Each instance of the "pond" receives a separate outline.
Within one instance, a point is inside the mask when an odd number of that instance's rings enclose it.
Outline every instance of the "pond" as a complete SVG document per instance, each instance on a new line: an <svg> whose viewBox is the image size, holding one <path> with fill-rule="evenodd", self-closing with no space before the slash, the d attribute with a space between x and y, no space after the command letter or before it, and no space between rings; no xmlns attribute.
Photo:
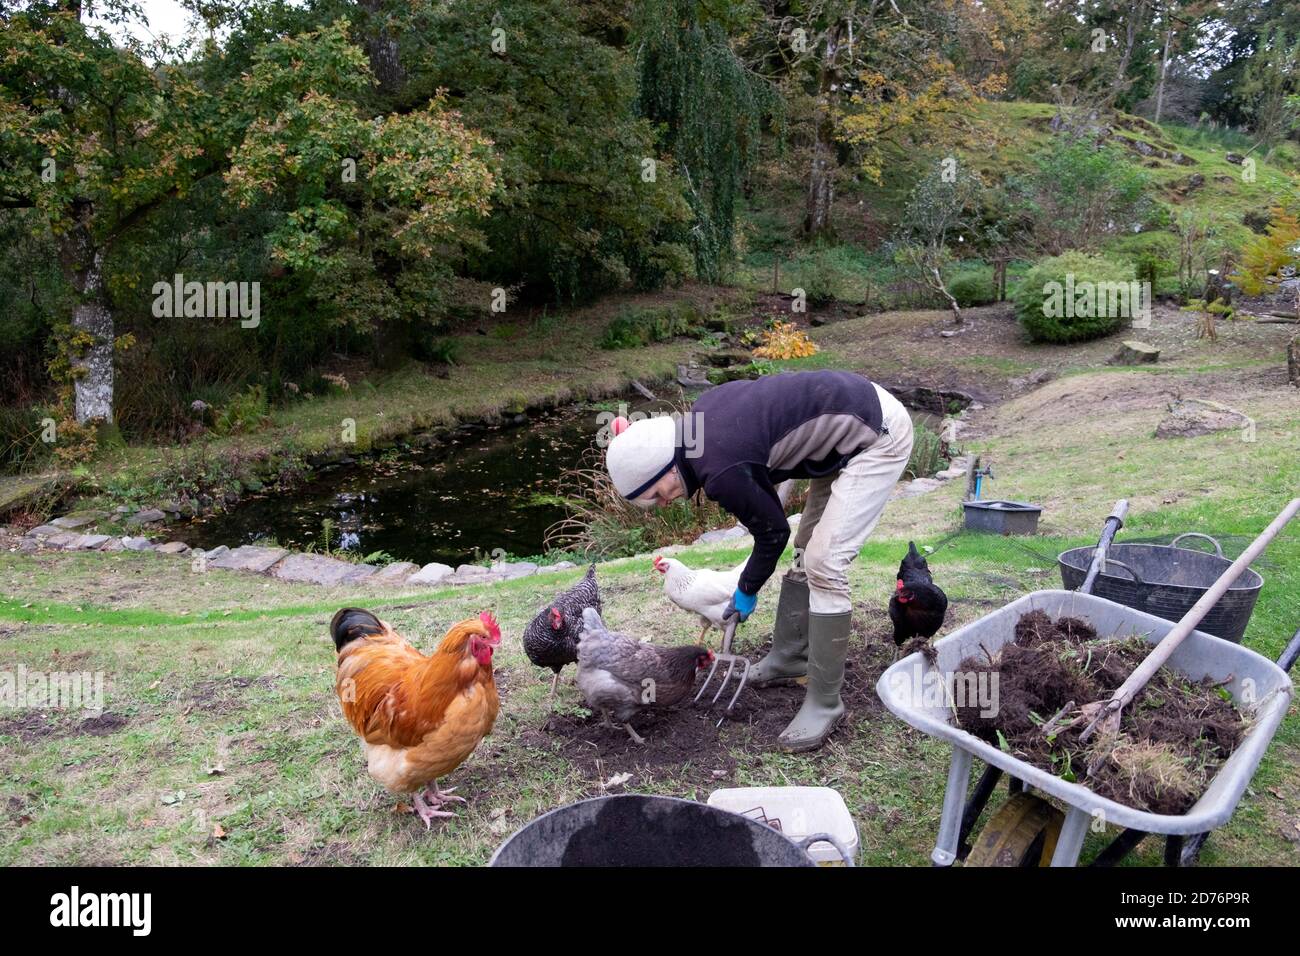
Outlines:
<svg viewBox="0 0 1300 956"><path fill-rule="evenodd" d="M520 557L542 553L546 529L565 516L564 508L535 498L556 493L557 480L594 444L601 407L586 404L532 417L521 427L498 427L474 431L458 430L435 447L366 458L318 472L310 482L292 492L248 496L229 512L210 515L175 527L178 537L193 547L234 546L268 538L295 550L323 550L327 521L331 529L329 546L363 556L381 550L394 559L425 563L437 561L455 566L492 555L498 549ZM643 402L630 408L646 410L655 407Z"/></svg>
<svg viewBox="0 0 1300 956"><path fill-rule="evenodd" d="M603 406L580 404L533 417L520 426L457 431L434 447L391 452L318 471L311 481L292 492L249 495L229 512L210 515L174 527L178 537L192 547L238 546L269 538L292 550L326 550L325 531L329 528L328 546L362 556L381 551L393 559L424 563L436 561L456 566L504 552L519 558L543 553L546 529L566 516L564 509L544 496L554 496L561 474L575 466L595 441ZM669 404L640 401L627 405L633 411L669 410ZM913 419L935 428L938 416L914 410Z"/></svg>

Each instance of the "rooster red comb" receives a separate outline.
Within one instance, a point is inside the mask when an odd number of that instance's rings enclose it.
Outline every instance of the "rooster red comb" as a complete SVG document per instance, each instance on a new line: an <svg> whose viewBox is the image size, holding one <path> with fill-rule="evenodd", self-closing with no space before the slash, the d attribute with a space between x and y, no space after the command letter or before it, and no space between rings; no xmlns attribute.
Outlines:
<svg viewBox="0 0 1300 956"><path fill-rule="evenodd" d="M611 424L611 430L614 436L618 436L630 427L630 421L625 417L618 415Z"/></svg>
<svg viewBox="0 0 1300 956"><path fill-rule="evenodd" d="M499 644L501 639L500 629L494 617L490 611L483 611L479 616L480 621L489 633L490 640L493 645Z"/></svg>

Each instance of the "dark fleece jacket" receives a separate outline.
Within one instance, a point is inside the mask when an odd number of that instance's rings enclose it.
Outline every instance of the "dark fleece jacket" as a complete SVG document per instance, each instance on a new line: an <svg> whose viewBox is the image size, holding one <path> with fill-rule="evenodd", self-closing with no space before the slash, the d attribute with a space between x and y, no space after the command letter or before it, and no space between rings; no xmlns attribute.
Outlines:
<svg viewBox="0 0 1300 956"><path fill-rule="evenodd" d="M756 543L738 584L743 592L754 595L771 576L788 541L790 529L776 491L776 485L789 478L819 478L837 474L853 456L875 443L883 432L881 406L874 385L862 375L838 371L782 373L752 381L734 381L704 392L679 423L675 459L689 496L699 489L737 518L752 534Z"/></svg>

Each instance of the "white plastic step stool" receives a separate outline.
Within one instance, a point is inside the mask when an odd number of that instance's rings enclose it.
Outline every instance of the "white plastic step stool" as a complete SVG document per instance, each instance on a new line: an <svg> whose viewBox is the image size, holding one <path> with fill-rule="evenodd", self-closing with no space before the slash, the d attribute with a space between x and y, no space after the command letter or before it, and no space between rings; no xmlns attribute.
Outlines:
<svg viewBox="0 0 1300 956"><path fill-rule="evenodd" d="M855 859L859 843L855 824L841 795L831 787L754 787L717 789L707 799L707 805L739 814L772 825L787 837L796 841L813 833L829 833L838 839ZM828 843L817 843L809 848L809 856L819 864L841 862L840 854Z"/></svg>

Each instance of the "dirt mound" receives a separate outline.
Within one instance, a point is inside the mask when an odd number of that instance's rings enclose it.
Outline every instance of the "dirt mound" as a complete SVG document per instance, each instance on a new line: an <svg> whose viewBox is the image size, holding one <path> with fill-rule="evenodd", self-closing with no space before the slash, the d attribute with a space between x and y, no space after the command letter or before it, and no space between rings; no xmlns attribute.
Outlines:
<svg viewBox="0 0 1300 956"><path fill-rule="evenodd" d="M711 708L687 705L668 712L646 712L633 718L633 725L646 741L645 746L636 744L621 727L602 726L599 716L560 712L552 714L540 728L521 731L523 743L552 751L558 742L560 755L594 783L625 771L640 777L668 774L703 791L737 784L736 768L747 756L773 752L777 736L784 730L802 703L805 688L797 686L746 689L720 726L715 726L724 713L726 696ZM883 707L875 690L876 681L897 655L889 636L892 628L884 612L860 607L855 609L854 631L841 695L848 715L837 736L852 733L853 724L873 718ZM767 645L736 648L755 662L766 653ZM716 689L717 676L708 696Z"/></svg>
<svg viewBox="0 0 1300 956"><path fill-rule="evenodd" d="M1193 684L1168 668L1162 668L1124 711L1119 737L1083 742L1080 737L1087 724L1080 711L1084 704L1109 698L1151 649L1142 637L1099 639L1093 627L1080 619L1064 617L1054 621L1040 610L1023 615L1015 627L1015 637L993 659L970 657L958 667L962 672L998 674L996 714L982 717L980 704L955 707L958 724L969 732L1063 779L1081 782L1100 795L1141 810L1165 814L1186 813L1245 734L1247 720L1208 680Z"/></svg>

